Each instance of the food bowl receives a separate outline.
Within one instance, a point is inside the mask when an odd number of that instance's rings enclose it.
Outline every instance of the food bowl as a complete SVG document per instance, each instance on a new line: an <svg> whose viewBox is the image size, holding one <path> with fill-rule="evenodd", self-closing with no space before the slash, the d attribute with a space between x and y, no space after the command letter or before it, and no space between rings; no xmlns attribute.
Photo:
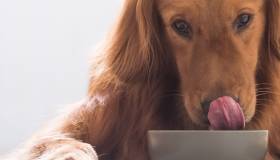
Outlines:
<svg viewBox="0 0 280 160"><path fill-rule="evenodd" d="M264 130L260 130L256 131L148 131L148 139L150 156L151 160L264 160L267 151L268 145L268 131Z"/></svg>

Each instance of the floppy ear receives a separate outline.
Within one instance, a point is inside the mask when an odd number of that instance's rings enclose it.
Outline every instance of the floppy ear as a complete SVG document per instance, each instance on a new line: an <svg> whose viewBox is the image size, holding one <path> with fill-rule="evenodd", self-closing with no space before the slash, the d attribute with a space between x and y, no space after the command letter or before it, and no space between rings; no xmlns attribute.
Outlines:
<svg viewBox="0 0 280 160"><path fill-rule="evenodd" d="M153 76L156 77L161 71L166 64L167 58L164 51L162 41L162 34L159 15L156 8L154 0L126 0L124 5L123 12L121 16L114 34L112 36L113 39L109 48L107 52L107 60L106 62L109 69L114 74L122 81L129 82L136 81L140 80L149 79Z"/></svg>
<svg viewBox="0 0 280 160"><path fill-rule="evenodd" d="M279 61L280 59L280 0L267 0L267 27L266 31L267 33L267 38L266 36L267 42L266 46L267 44L268 53L276 56Z"/></svg>

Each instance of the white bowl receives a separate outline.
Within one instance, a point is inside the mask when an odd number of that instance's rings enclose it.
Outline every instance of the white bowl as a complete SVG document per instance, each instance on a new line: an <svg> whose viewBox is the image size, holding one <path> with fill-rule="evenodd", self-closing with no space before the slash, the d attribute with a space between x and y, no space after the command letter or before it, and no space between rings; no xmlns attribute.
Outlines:
<svg viewBox="0 0 280 160"><path fill-rule="evenodd" d="M148 138L149 148L151 160L264 160L267 151L268 145L268 131L263 130L259 131L148 131Z"/></svg>

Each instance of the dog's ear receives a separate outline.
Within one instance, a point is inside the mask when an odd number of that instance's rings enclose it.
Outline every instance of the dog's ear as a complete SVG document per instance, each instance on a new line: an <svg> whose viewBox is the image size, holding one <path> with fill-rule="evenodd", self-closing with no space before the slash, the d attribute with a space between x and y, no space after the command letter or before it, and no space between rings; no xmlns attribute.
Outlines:
<svg viewBox="0 0 280 160"><path fill-rule="evenodd" d="M107 59L106 64L111 72L117 76L121 81L130 82L137 80L149 79L152 76L158 76L155 74L159 73L162 68L162 66L166 66L166 62L168 58L164 55L165 51L163 48L162 39L161 22L159 15L156 8L154 0L126 0L124 5L123 12L120 18L115 31L112 35L112 40L108 49Z"/></svg>
<svg viewBox="0 0 280 160"><path fill-rule="evenodd" d="M280 0L267 0L267 13L266 34L267 32L266 39L267 39L266 42L268 52L271 56L271 54L277 57L278 60L280 60Z"/></svg>

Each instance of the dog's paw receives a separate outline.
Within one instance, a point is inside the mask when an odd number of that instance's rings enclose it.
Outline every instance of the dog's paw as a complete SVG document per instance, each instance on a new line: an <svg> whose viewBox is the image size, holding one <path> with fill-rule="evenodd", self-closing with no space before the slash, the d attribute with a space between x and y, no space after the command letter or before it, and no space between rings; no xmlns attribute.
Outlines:
<svg viewBox="0 0 280 160"><path fill-rule="evenodd" d="M273 158L273 157L268 151L265 158L265 160L274 160L276 158Z"/></svg>
<svg viewBox="0 0 280 160"><path fill-rule="evenodd" d="M92 146L88 144L79 142L74 143L76 144L71 143L69 144L63 144L55 146L55 147L45 151L38 159L39 160L98 160L97 154L96 153Z"/></svg>

